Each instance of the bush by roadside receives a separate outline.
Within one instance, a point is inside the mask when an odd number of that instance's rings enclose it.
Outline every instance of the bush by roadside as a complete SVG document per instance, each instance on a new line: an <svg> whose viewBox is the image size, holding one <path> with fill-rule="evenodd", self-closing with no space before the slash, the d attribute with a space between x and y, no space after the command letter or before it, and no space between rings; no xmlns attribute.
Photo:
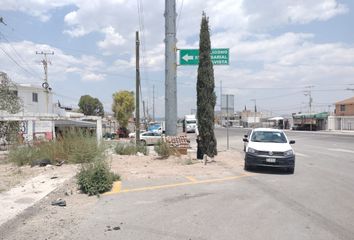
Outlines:
<svg viewBox="0 0 354 240"><path fill-rule="evenodd" d="M155 152L162 158L167 158L172 155L178 155L178 153L175 149L171 148L169 144L168 143L163 141L159 141L154 147Z"/></svg>
<svg viewBox="0 0 354 240"><path fill-rule="evenodd" d="M104 160L96 160L91 163L82 164L80 171L77 175L78 185L80 190L84 193L91 195L98 195L105 192L110 191L113 185L113 182L119 180L120 176L112 172L111 172L109 164Z"/></svg>
<svg viewBox="0 0 354 240"><path fill-rule="evenodd" d="M120 155L134 155L138 153L138 152L144 154L144 155L148 155L148 149L145 145L141 144L135 145L137 144L131 143L117 143L116 147L115 148L115 152Z"/></svg>
<svg viewBox="0 0 354 240"><path fill-rule="evenodd" d="M9 160L19 166L28 164L32 165L39 160L48 159L52 163L63 160L69 163L80 163L91 162L95 159L103 157L104 151L103 145L97 146L96 137L89 134L83 131L67 131L58 139L48 142L42 142L32 146L20 145L12 147L9 152Z"/></svg>

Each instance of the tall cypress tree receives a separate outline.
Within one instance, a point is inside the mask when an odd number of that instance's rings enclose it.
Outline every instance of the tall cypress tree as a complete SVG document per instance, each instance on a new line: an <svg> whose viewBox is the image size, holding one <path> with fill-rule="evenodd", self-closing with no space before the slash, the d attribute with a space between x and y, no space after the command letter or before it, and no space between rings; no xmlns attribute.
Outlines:
<svg viewBox="0 0 354 240"><path fill-rule="evenodd" d="M197 111L198 127L200 139L200 147L203 153L212 158L217 154L217 144L214 132L214 110L216 103L216 95L214 91L215 84L214 81L214 75L213 66L210 55L211 51L210 36L208 24L208 19L203 11L202 17L200 34L199 53L199 61L197 83Z"/></svg>

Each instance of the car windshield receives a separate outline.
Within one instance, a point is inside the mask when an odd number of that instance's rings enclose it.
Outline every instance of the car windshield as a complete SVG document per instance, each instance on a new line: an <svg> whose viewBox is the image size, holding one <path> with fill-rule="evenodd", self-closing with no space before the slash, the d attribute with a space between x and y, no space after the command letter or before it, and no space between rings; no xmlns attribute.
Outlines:
<svg viewBox="0 0 354 240"><path fill-rule="evenodd" d="M196 120L187 120L186 123L189 124L195 124L196 122Z"/></svg>
<svg viewBox="0 0 354 240"><path fill-rule="evenodd" d="M282 143L286 143L287 141L286 137L285 137L284 133L280 132L264 131L256 131L254 132L253 133L251 139L252 142L263 142Z"/></svg>

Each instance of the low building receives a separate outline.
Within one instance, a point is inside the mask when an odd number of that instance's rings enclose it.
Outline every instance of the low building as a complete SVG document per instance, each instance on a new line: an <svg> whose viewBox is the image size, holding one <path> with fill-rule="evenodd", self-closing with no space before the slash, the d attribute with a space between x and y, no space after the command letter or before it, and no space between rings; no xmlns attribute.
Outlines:
<svg viewBox="0 0 354 240"><path fill-rule="evenodd" d="M91 116L84 116L84 114L66 111L66 109L59 107L59 104L53 104L53 94L48 88L48 91L41 87L28 84L16 84L9 88L13 93L19 97L21 101L22 109L17 114L12 114L5 111L0 111L0 121L6 122L11 121L19 123L20 129L19 135L21 135L24 141L31 141L37 139L42 139L51 140L55 138L58 131L69 127L88 128L96 129L98 142L102 137L102 121L101 117ZM0 73L0 77L7 77L6 73Z"/></svg>
<svg viewBox="0 0 354 240"><path fill-rule="evenodd" d="M322 112L320 113L303 113L293 114L293 125L292 129L295 130L305 130L310 131L327 130L329 113L327 112Z"/></svg>
<svg viewBox="0 0 354 240"><path fill-rule="evenodd" d="M353 97L346 99L335 103L335 116L354 116L354 97Z"/></svg>
<svg viewBox="0 0 354 240"><path fill-rule="evenodd" d="M330 116L328 119L328 130L350 131L354 131L354 97L353 97L335 103L335 109L334 116Z"/></svg>
<svg viewBox="0 0 354 240"><path fill-rule="evenodd" d="M262 113L260 112L256 112L248 110L245 110L241 112L241 118L242 126L245 127L256 127L260 126L261 121L262 117Z"/></svg>

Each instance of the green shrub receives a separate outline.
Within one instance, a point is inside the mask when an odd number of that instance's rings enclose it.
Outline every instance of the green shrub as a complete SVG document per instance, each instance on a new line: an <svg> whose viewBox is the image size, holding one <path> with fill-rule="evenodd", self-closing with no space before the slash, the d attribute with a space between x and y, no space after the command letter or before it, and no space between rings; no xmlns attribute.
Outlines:
<svg viewBox="0 0 354 240"><path fill-rule="evenodd" d="M96 159L102 159L104 155L104 145L98 145L97 142L96 137L85 131L79 131L71 130L63 133L63 135L57 139L52 141L46 142L42 142L35 146L16 146L10 149L9 156L9 160L14 163L21 166L21 165L30 164L34 161L44 159L49 159L53 163L58 160L65 160L69 163L85 163L94 161Z"/></svg>
<svg viewBox="0 0 354 240"><path fill-rule="evenodd" d="M19 166L27 165L32 164L33 161L38 160L39 156L39 149L35 147L21 146L17 146L19 147L14 147L10 149L8 157L9 161L14 163Z"/></svg>
<svg viewBox="0 0 354 240"><path fill-rule="evenodd" d="M157 154L162 158L167 158L174 153L173 151L170 147L168 143L163 141L159 141L157 145L154 146L154 149Z"/></svg>
<svg viewBox="0 0 354 240"><path fill-rule="evenodd" d="M115 152L120 155L134 155L138 153L139 152L145 155L149 154L148 153L148 149L145 145L141 144L136 145L133 143L118 143L115 148Z"/></svg>
<svg viewBox="0 0 354 240"><path fill-rule="evenodd" d="M144 155L148 155L148 149L146 145L142 143L137 145L136 146L136 153L139 153L137 152L144 154Z"/></svg>
<svg viewBox="0 0 354 240"><path fill-rule="evenodd" d="M77 182L80 190L84 193L91 195L98 195L105 192L110 191L113 185L113 182L119 180L120 176L110 171L110 167L106 161L102 160L97 160L91 163L82 164L81 168L78 173L76 177L77 177Z"/></svg>
<svg viewBox="0 0 354 240"><path fill-rule="evenodd" d="M80 163L91 162L96 159L99 159L103 157L104 149L104 145L98 145L96 137L87 132L83 131L69 131L64 134L62 138L58 140L59 144L57 146L58 153L64 153L64 158L70 163Z"/></svg>

